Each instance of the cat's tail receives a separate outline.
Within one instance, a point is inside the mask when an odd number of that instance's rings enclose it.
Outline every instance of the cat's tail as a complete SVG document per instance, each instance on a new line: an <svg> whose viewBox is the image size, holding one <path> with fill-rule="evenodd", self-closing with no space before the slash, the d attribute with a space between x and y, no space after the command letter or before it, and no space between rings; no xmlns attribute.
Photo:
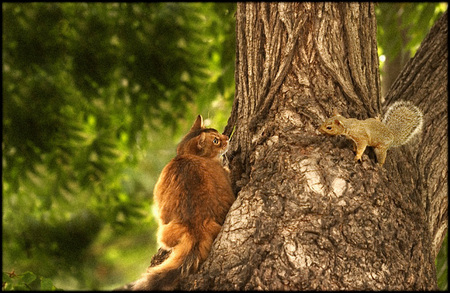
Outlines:
<svg viewBox="0 0 450 293"><path fill-rule="evenodd" d="M169 257L159 265L148 268L147 273L145 273L141 279L137 280L133 286L133 290L174 290L180 278L185 276L191 272L197 270L201 259L200 259L198 243L193 235L187 231L184 231L177 241L176 245L172 247Z"/></svg>

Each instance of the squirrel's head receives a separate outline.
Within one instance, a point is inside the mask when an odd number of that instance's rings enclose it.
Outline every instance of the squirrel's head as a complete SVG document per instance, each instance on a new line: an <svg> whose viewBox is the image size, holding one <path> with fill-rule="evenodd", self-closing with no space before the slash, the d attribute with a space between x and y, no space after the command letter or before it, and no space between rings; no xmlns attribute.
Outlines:
<svg viewBox="0 0 450 293"><path fill-rule="evenodd" d="M344 126L342 120L344 117L340 115L336 115L324 121L320 127L319 130L321 133L331 135L338 135L343 133L344 131Z"/></svg>

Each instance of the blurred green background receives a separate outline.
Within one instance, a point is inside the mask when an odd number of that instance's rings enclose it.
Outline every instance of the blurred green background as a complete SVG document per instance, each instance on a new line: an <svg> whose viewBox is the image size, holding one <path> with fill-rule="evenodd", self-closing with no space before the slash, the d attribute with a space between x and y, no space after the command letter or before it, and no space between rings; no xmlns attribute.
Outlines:
<svg viewBox="0 0 450 293"><path fill-rule="evenodd" d="M197 114L202 114L207 125L222 131L227 122L234 95L235 19L236 3L2 3L3 32L3 59L2 218L2 248L4 289L21 289L108 290L116 288L136 279L144 272L157 248L155 233L157 225L152 213L152 190L162 168L175 155L176 145L191 126ZM434 22L448 7L442 3L377 4L379 50L381 63L385 71L388 63L400 56L404 62L413 55ZM447 289L446 239L436 263L441 289ZM387 73L382 71L383 82L387 82ZM411 36L399 39L396 34Z"/></svg>

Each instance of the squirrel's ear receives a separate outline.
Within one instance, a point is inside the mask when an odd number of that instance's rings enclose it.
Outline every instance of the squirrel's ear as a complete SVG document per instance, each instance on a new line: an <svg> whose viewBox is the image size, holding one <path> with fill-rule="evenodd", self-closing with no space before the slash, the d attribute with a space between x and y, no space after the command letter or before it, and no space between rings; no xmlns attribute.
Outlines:
<svg viewBox="0 0 450 293"><path fill-rule="evenodd" d="M203 119L201 115L198 115L192 127L191 126L191 131L199 129L202 129L203 127Z"/></svg>
<svg viewBox="0 0 450 293"><path fill-rule="evenodd" d="M334 124L338 125L342 125L342 123L339 119L335 119L334 122Z"/></svg>
<svg viewBox="0 0 450 293"><path fill-rule="evenodd" d="M333 116L337 116L340 115L336 108L334 108L333 111Z"/></svg>

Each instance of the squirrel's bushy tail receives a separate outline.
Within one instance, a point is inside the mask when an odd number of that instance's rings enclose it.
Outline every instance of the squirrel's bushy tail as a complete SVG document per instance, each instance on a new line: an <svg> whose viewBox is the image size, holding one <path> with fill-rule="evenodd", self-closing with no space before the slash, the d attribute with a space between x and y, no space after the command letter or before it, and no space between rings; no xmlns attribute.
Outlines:
<svg viewBox="0 0 450 293"><path fill-rule="evenodd" d="M394 141L391 146L392 147L400 146L405 144L410 141L413 137L421 131L423 122L422 112L414 105L408 102L404 101L399 101L390 106L384 117L382 122L393 132L394 136Z"/></svg>
<svg viewBox="0 0 450 293"><path fill-rule="evenodd" d="M147 273L133 285L133 290L174 290L181 276L187 275L192 270L196 270L200 261L200 257L198 251L198 245L193 236L189 233L185 233L181 236L177 245L173 247L169 256L166 260L159 265L148 268Z"/></svg>

